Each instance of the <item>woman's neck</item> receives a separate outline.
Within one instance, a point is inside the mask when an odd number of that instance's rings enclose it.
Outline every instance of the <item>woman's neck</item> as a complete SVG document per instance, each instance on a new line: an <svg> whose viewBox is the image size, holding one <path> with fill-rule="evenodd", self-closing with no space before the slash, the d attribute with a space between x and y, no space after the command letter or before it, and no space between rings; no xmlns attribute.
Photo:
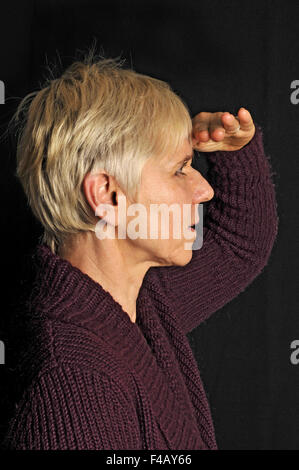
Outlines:
<svg viewBox="0 0 299 470"><path fill-rule="evenodd" d="M130 256L130 251L127 246L120 246L120 242L124 242L124 240L98 240L93 232L84 232L72 237L58 249L58 254L61 258L65 259L95 281L100 284L103 289L109 292L112 297L120 304L124 312L128 314L132 322L136 322L136 301L145 275L147 271L151 266L149 262L138 262L135 249L134 256Z"/></svg>

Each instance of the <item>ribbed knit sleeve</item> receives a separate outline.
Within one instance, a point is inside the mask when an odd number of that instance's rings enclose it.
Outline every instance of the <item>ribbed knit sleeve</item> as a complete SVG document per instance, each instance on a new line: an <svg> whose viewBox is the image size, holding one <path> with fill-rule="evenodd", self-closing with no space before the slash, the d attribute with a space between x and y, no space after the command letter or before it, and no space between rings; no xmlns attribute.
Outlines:
<svg viewBox="0 0 299 470"><path fill-rule="evenodd" d="M136 413L132 405L116 382L105 374L98 374L93 371L83 371L75 367L61 365L50 370L40 376L25 393L20 403L14 418L10 423L9 429L3 444L4 448L11 450L94 450L127 449L142 449L142 441L140 435Z"/></svg>
<svg viewBox="0 0 299 470"><path fill-rule="evenodd" d="M211 201L205 218L203 230L203 246L198 250L194 250L191 261L184 267L170 267L160 268L168 294L175 302L177 312L185 333L189 332L245 289L262 270L267 263L277 234L278 224L277 207L270 160L264 153L262 129L256 125L256 131L252 140L239 151L219 151L206 154L209 164L207 179L215 191L214 197Z"/></svg>

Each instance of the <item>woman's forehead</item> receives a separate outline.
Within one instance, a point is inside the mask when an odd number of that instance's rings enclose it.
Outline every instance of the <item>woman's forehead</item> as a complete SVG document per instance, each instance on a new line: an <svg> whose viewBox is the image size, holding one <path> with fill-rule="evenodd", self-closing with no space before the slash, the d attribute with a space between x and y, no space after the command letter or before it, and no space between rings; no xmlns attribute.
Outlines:
<svg viewBox="0 0 299 470"><path fill-rule="evenodd" d="M173 150L171 150L165 153L160 160L164 164L168 166L172 166L184 161L185 160L192 159L194 155L194 151L193 150L192 145L187 138L186 138L182 144L177 149Z"/></svg>

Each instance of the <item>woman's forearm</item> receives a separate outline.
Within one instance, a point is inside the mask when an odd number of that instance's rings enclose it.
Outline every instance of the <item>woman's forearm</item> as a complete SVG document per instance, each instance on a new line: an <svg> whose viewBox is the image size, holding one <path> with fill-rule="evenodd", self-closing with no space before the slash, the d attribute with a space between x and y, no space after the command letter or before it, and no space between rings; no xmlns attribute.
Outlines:
<svg viewBox="0 0 299 470"><path fill-rule="evenodd" d="M257 126L253 139L240 150L227 152L221 151L206 154L210 165L207 177L215 192L205 218L203 230L203 244L201 249L193 251L192 261L183 267L172 267L160 268L171 295L175 296L179 315L186 334L216 311L230 301L246 288L261 271L268 261L277 233L278 225L277 206L270 162L264 151L261 127Z"/></svg>

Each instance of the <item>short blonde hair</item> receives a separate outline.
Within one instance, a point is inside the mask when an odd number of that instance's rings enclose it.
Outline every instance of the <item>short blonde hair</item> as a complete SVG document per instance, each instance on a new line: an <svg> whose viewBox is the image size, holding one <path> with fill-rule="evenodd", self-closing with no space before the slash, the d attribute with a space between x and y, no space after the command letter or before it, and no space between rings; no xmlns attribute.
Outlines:
<svg viewBox="0 0 299 470"><path fill-rule="evenodd" d="M81 61L76 61L58 78L47 81L43 88L28 95L21 101L13 118L14 122L20 121L20 115L24 114L18 135L17 148L17 176L20 180L33 213L42 224L44 228L43 242L55 253L61 243L65 242L68 235L84 231L94 231L97 220L84 195L82 187L83 179L87 173L101 168L114 177L124 192L133 200L138 191L143 166L148 158L163 155L167 152L174 152L181 144L185 138L191 139L192 123L188 109L180 97L173 92L168 84L160 80L138 73L131 69L124 69L119 59L101 58L89 54Z"/></svg>

